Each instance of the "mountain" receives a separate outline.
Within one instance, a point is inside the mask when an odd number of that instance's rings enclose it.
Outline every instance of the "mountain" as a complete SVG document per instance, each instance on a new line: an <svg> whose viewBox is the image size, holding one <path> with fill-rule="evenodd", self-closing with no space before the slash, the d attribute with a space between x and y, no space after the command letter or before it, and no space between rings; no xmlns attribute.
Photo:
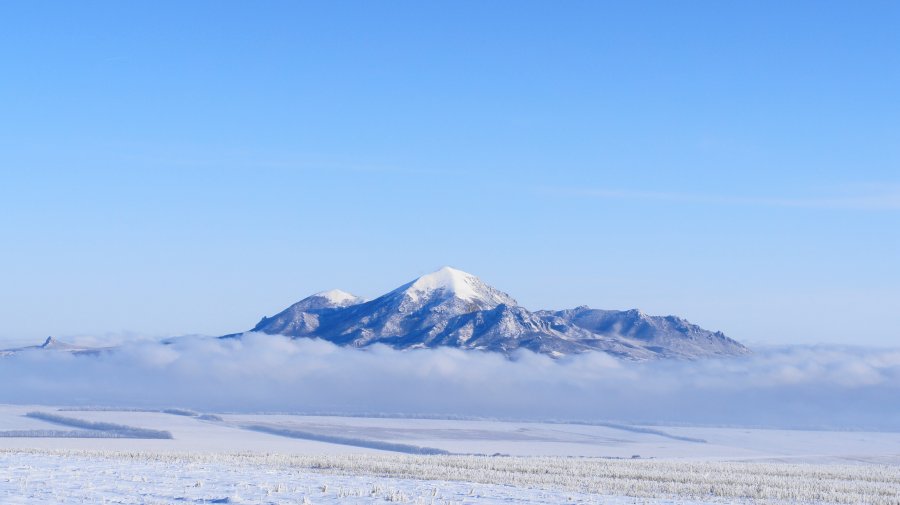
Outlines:
<svg viewBox="0 0 900 505"><path fill-rule="evenodd" d="M5 356L9 356L26 351L48 351L70 353L76 355L96 355L111 348L87 347L62 342L52 337L47 337L43 344L7 349L0 350L0 357Z"/></svg>
<svg viewBox="0 0 900 505"><path fill-rule="evenodd" d="M272 317L265 317L250 331L294 337L319 338L341 345L360 347L381 343L400 349L429 348L442 346L509 353L521 348L557 357L591 351L600 351L623 359L646 360L665 358L693 359L717 356L734 356L748 354L750 350L719 332L710 332L675 316L648 316L637 310L621 311L600 310L583 307L559 311L530 311L522 307L509 295L485 283L474 275L448 267L418 278L370 301L339 290L318 293L298 302ZM232 334L222 338L239 338L241 334Z"/></svg>
<svg viewBox="0 0 900 505"><path fill-rule="evenodd" d="M661 357L686 358L748 354L748 349L736 341L727 337L721 332L711 332L676 316L650 316L636 309L622 311L593 309L584 306L573 309L552 312L548 311L538 311L542 317L554 316L597 335L612 335L638 342L642 347L655 353Z"/></svg>

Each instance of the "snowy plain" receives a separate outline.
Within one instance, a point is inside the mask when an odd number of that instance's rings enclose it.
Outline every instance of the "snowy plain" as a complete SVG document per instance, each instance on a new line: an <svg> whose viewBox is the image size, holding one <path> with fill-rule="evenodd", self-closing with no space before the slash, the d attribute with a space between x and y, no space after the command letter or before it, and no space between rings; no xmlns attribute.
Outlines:
<svg viewBox="0 0 900 505"><path fill-rule="evenodd" d="M203 416L189 411L119 411L0 405L0 503L465 503L859 503L900 504L900 432L834 432L732 428L573 424L495 421L311 416L279 414L220 414ZM47 420L55 416L97 426L125 426L170 432L172 439L74 438L6 436L2 433L72 429ZM434 449L446 454L422 455L420 449ZM32 411L51 415L46 418L26 417Z"/></svg>

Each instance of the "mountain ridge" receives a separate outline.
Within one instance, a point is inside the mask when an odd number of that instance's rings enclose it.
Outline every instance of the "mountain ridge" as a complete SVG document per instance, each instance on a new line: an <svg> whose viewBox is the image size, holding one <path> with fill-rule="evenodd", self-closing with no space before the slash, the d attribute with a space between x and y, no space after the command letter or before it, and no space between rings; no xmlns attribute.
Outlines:
<svg viewBox="0 0 900 505"><path fill-rule="evenodd" d="M573 309L531 311L522 307L509 295L485 283L474 275L449 267L422 276L372 300L366 300L337 289L324 293L341 293L337 296L311 295L271 317L265 317L249 331L299 338L319 338L343 346L365 347L378 343L401 349L444 347L511 353L520 348L556 357L592 351L604 352L621 359L644 360L667 358L690 359L751 354L749 349L720 332L708 331L677 316L649 316L636 309L621 311L594 309L584 306ZM224 336L228 338L240 338L240 333Z"/></svg>

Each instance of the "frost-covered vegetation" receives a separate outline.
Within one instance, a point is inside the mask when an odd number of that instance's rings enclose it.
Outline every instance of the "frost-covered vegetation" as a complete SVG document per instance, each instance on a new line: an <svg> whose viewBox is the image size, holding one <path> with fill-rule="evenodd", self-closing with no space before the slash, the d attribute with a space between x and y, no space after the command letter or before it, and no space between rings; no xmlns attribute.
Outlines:
<svg viewBox="0 0 900 505"><path fill-rule="evenodd" d="M451 454L445 450L408 444L397 443L316 433L311 432L268 425L253 424L244 426L245 429L292 438L296 438L343 445L357 447L361 447L409 454L430 455Z"/></svg>
<svg viewBox="0 0 900 505"><path fill-rule="evenodd" d="M99 432L107 435L107 437L92 437L95 438L131 438L154 439L173 439L172 434L167 431L141 428L118 424L105 422L97 422L68 417L50 413L38 412L30 412L25 415L32 418L66 426Z"/></svg>
<svg viewBox="0 0 900 505"><path fill-rule="evenodd" d="M108 407L64 407L56 409L61 412L131 412L154 413L162 413L190 417L195 417L200 416L200 413L189 409L179 408L152 409L146 408L109 407Z"/></svg>
<svg viewBox="0 0 900 505"><path fill-rule="evenodd" d="M33 481L54 467L98 468L122 493L151 489L158 493L163 479L179 478L178 491L184 493L186 478L202 490L185 498L201 500L263 497L271 503L311 503L345 501L364 503L374 499L412 503L457 503L474 495L498 500L503 493L506 500L557 503L565 501L619 503L798 503L900 505L900 466L863 465L810 465L806 464L611 460L580 458L380 455L296 456L207 453L183 454L100 452L27 451L0 450L0 488L27 487L23 480L28 473ZM97 490L107 484L96 482ZM43 485L54 485L50 478Z"/></svg>
<svg viewBox="0 0 900 505"><path fill-rule="evenodd" d="M190 417L195 417L200 415L199 413L192 410L187 409L175 408L165 409L161 410L162 413Z"/></svg>
<svg viewBox="0 0 900 505"><path fill-rule="evenodd" d="M149 438L147 437L136 437L126 433L113 431L79 430L56 430L34 429L32 430L8 430L0 431L0 438ZM157 439L163 437L153 437Z"/></svg>

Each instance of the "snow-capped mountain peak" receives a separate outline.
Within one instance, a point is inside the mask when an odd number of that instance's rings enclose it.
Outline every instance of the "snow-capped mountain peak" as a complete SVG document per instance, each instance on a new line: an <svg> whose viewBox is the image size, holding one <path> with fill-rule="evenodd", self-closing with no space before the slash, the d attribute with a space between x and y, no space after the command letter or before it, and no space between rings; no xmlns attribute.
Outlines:
<svg viewBox="0 0 900 505"><path fill-rule="evenodd" d="M614 311L591 309L585 306L569 310L532 312L518 305L513 298L471 274L451 267L446 267L422 276L370 301L366 301L340 290L321 292L302 300L273 316L263 318L251 331L295 337L319 338L341 345L364 347L379 343L402 349L445 346L508 353L522 348L554 357L591 351L604 352L620 358L639 360L666 358L696 359L701 357L746 355L750 350L719 332L711 332L673 316L649 316L638 310Z"/></svg>
<svg viewBox="0 0 900 505"><path fill-rule="evenodd" d="M355 305L366 302L366 300L350 293L337 289L319 292L305 298L291 306L287 310L293 313L299 313L310 310L318 310L349 307Z"/></svg>
<svg viewBox="0 0 900 505"><path fill-rule="evenodd" d="M516 301L508 295L488 285L476 276L448 266L446 266L436 271L425 275L395 290L402 293L413 302L418 302L430 299L439 293L467 302L477 303L489 307L494 307L501 304L510 305L516 305Z"/></svg>
<svg viewBox="0 0 900 505"><path fill-rule="evenodd" d="M335 306L348 306L357 304L366 301L362 298L339 289L333 289L316 293L311 297L321 298L325 299L331 304Z"/></svg>

